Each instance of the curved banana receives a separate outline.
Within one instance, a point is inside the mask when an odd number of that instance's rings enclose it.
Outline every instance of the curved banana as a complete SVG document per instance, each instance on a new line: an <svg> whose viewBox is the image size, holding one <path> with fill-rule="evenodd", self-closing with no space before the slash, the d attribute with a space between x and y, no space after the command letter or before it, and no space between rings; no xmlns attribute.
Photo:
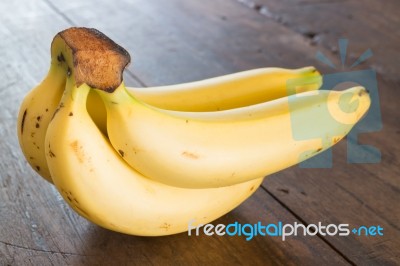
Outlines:
<svg viewBox="0 0 400 266"><path fill-rule="evenodd" d="M51 182L51 178L45 157L44 144L44 140L48 125L59 103L65 87L66 73L65 75L66 69L64 61L61 61L61 57L58 57L59 61L55 60L52 60L49 73L43 81L26 95L20 107L18 117L17 128L19 143L24 155L25 155L26 159L33 169L49 182Z"/></svg>
<svg viewBox="0 0 400 266"><path fill-rule="evenodd" d="M150 236L167 235L187 231L189 222L193 220L197 223L208 223L230 211L251 195L261 183L263 178L228 187L212 189L184 189L169 186L149 180L131 168L112 147L106 137L101 133L92 120L86 109L87 98L90 88L78 75L82 69L71 68L70 75L67 79L66 91L61 100L58 111L48 126L45 142L47 162L55 185L63 197L74 210L87 219L103 227L116 231L135 235ZM69 49L58 34L53 45L60 50ZM73 62L70 53L64 52L67 56L67 62ZM113 86L114 82L106 82L105 87ZM86 80L90 83L92 73ZM94 83L96 87L103 85ZM80 81L75 82L75 78Z"/></svg>
<svg viewBox="0 0 400 266"><path fill-rule="evenodd" d="M122 83L114 92L97 91L105 102L108 116L107 121L108 136L113 146L131 166L152 180L179 187L200 188L219 187L236 184L271 174L296 164L321 152L330 147L344 137L366 112L370 105L369 95L363 87L356 87L343 91L318 91L306 92L252 106L216 112L182 112L161 110L143 103L136 99L126 91Z"/></svg>
<svg viewBox="0 0 400 266"><path fill-rule="evenodd" d="M280 98L296 93L308 91L318 90L322 83L322 77L315 67L310 66L296 69L274 68L262 68L249 70L193 82L164 86L141 88L127 87L129 93L139 100L162 109L181 111L192 111L196 112L207 111L215 111L231 109L260 103ZM106 133L106 111L103 103L96 93L90 91L88 101L88 110L95 122L102 131ZM296 90L290 90L286 84L291 81L296 81Z"/></svg>
<svg viewBox="0 0 400 266"><path fill-rule="evenodd" d="M198 81L180 84L164 86L144 88L129 88L129 92L136 98L141 101L159 108L170 110L203 112L204 111L217 111L231 109L260 103L280 98L295 93L318 90L322 83L322 78L319 72L312 66L295 69L273 68L275 67L254 69ZM291 92L287 87L287 82L295 79L298 85L295 91Z"/></svg>
<svg viewBox="0 0 400 266"><path fill-rule="evenodd" d="M209 111L244 106L283 97L289 94L319 89L323 79L314 67L305 67L297 69L269 68L256 69L204 80L182 84L158 87L142 88L128 88L130 94L139 99L151 105L172 110ZM45 158L44 147L45 134L49 123L58 105L65 87L65 72L68 71L64 55L52 50L52 57L50 70L45 79L24 98L19 111L17 127L19 142L27 161L36 172L48 181L52 182ZM88 98L87 107L92 118L103 133L106 134L106 112L103 102L97 93L91 91ZM297 80L300 84L294 92L286 90L287 80Z"/></svg>
<svg viewBox="0 0 400 266"><path fill-rule="evenodd" d="M272 165L278 160L270 157L275 152L282 161L271 167L286 166L294 157L289 153L302 151L303 158L309 157L331 145L343 137L368 109L370 102L369 96L363 88L358 87L342 92L306 92L252 106L216 112L185 112L160 109L137 100L127 92L122 81L122 72L130 59L126 51L96 30L80 28L72 28L58 34L52 42L52 57L59 61L52 67L57 67L57 82L51 81L55 88L65 88L62 96L54 94L50 99L61 98L53 117L46 118L48 125L44 142L45 158L55 185L68 204L82 216L103 227L123 233L147 236L167 235L187 231L189 222L207 223L230 211L251 195L261 183L265 172L255 177L264 148L269 149L269 159ZM191 189L172 186L156 182L141 174L125 162L129 153L148 154L137 158L143 158L150 154L154 155L153 167L163 169L160 158L175 163L163 173L174 183L195 184L205 187L235 184L218 188ZM93 89L103 98L107 109L107 125L114 147L98 128L87 111L88 96ZM183 180L183 171L190 169L178 161L176 152L184 147L179 156L195 161L201 161L204 167L200 169L196 164ZM25 136L27 119L35 117L28 111L20 111L21 138ZM230 173L229 180L222 174L219 180L210 179L217 170L217 166L221 166L222 170ZM117 137L127 137L125 141L134 141L132 146L121 139L124 150L114 145ZM243 148L243 154L252 158L239 162L237 157L237 148ZM137 147L137 141L145 141L143 149ZM32 95L31 105L38 109L35 99ZM324 127L314 126L315 122L325 122ZM130 122L119 126L120 130L115 126L117 122ZM249 176L245 176L243 172L233 172L247 169ZM199 180L199 169L203 172L203 180ZM290 134L289 145L283 142ZM212 156L202 158L203 151ZM268 142L268 137L273 137L276 142ZM233 161L243 165L230 165ZM199 148L199 154L191 148ZM308 132L313 133L311 142ZM218 155L231 156L224 159ZM163 150L178 145L169 151ZM164 157L169 152L172 158ZM285 151L288 158L282 158ZM267 135L262 137L258 131Z"/></svg>

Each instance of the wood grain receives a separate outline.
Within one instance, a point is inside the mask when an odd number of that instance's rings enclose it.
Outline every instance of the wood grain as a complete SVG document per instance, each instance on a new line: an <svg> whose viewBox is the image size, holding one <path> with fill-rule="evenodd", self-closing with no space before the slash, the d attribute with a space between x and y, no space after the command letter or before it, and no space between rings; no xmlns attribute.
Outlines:
<svg viewBox="0 0 400 266"><path fill-rule="evenodd" d="M362 67L371 66L388 79L399 80L397 70L400 65L397 59L400 55L398 47L398 41L400 34L399 3L395 0L389 0L382 2L374 0L366 0L362 2L355 0L293 0L235 0L244 6L277 23L302 35L309 40L310 44L325 48L335 55L339 54L338 38L348 38L347 58L345 63L348 67L356 61L367 49L371 49L373 53L373 59L363 63Z"/></svg>
<svg viewBox="0 0 400 266"><path fill-rule="evenodd" d="M369 26L367 17L378 6L371 0L367 7L357 5L355 1L340 2L296 1L290 5L287 1L267 1L254 4L267 6L273 16L260 14L261 7L256 7L236 1L160 1L129 0L103 1L33 1L24 0L17 3L2 1L0 8L6 11L0 19L3 26L0 30L1 79L5 81L0 88L0 152L0 265L35 265L160 264L233 264L280 265L319 264L328 265L349 264L394 265L400 262L400 212L399 158L400 146L394 141L400 134L396 89L400 85L400 81L391 71L397 67L393 47L398 47L398 27L392 26L399 21L394 14L398 4L389 0L381 9L387 14L385 19L372 16L376 23ZM133 62L125 76L125 82L132 86L147 86L185 82L258 67L271 66L294 67L315 65L328 74L330 70L315 59L316 51L322 51L335 63L339 63L335 49L330 47L343 33L357 33L359 38L350 44L355 57L366 48L373 48L377 59L371 59L373 67L377 70L384 128L380 132L363 134L359 141L378 147L382 153L382 162L378 164L347 164L345 141L334 148L334 167L330 169L304 169L294 167L268 177L255 195L235 210L214 222L226 224L237 221L243 223L275 223L279 221L286 223L348 223L353 226L368 225L382 225L385 231L384 237L332 237L319 235L314 237L292 237L285 241L274 237L257 237L248 242L242 237L190 237L185 234L156 238L135 237L119 234L97 227L75 214L63 201L56 190L33 172L23 158L16 138L15 123L19 104L26 92L43 78L48 68L50 41L57 32L74 25L95 27L106 34L129 51ZM346 19L356 21L347 28ZM379 39L386 39L385 45L381 47ZM308 32L317 32L312 38Z"/></svg>

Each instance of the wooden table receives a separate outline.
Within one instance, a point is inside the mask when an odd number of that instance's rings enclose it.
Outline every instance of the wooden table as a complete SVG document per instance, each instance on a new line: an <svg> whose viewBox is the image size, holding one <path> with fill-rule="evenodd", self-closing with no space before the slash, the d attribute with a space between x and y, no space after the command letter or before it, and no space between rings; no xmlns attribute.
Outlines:
<svg viewBox="0 0 400 266"><path fill-rule="evenodd" d="M395 0L378 1L370 0L363 1L301 0L224 0L187 1L179 0L162 1L128 0L103 1L49 0L35 1L1 1L0 56L1 60L0 119L0 265L69 265L188 264L227 264L338 265L342 264L395 265L400 263L400 125L398 106L400 43L400 3ZM346 140L341 142L333 148L333 167L329 169L308 169L293 167L268 177L254 195L235 210L214 222L226 224L234 222L247 223L292 223L313 224L348 223L351 227L379 225L384 228L384 236L304 236L290 237L284 242L278 237L257 237L247 242L244 237L189 236L185 233L166 237L149 238L128 236L99 228L74 213L64 202L54 187L43 180L30 169L19 148L16 133L16 118L19 105L24 95L44 77L49 66L49 49L52 38L57 32L71 26L87 26L99 29L127 49L133 57L133 62L125 74L126 84L133 86L148 86L186 82L259 67L278 66L292 68L315 64L324 74L349 70L348 66L370 47L374 56L353 69L360 70L373 68L377 73L383 127L381 131L361 134L358 142L378 148L383 156L381 162L373 164L347 164ZM324 54L335 64L340 66L337 41L341 36L349 39L345 68L330 69L315 58L318 51Z"/></svg>

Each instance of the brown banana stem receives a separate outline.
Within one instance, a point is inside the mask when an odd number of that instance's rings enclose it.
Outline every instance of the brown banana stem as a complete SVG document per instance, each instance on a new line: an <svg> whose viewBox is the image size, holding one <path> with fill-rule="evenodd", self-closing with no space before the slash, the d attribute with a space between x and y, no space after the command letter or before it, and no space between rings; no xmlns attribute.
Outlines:
<svg viewBox="0 0 400 266"><path fill-rule="evenodd" d="M101 32L95 29L79 27L73 27L58 33L53 40L52 46L57 38L61 38L72 53L72 60L73 67L68 66L67 75L73 75L77 86L85 83L91 87L112 93L122 82L123 78L123 72L125 68L130 62L130 56L128 52ZM61 53L57 55L58 62L65 61L65 56Z"/></svg>

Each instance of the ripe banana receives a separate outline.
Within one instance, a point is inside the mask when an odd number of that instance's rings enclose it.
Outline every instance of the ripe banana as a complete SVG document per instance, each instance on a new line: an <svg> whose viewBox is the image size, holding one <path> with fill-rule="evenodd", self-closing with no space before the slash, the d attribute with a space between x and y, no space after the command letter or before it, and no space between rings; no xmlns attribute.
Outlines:
<svg viewBox="0 0 400 266"><path fill-rule="evenodd" d="M272 68L262 68L249 70L236 73L188 83L165 86L146 88L130 88L129 90L134 97L141 101L162 109L182 111L193 111L197 112L206 111L217 111L231 109L260 103L284 97L293 93L286 88L288 80L297 80L298 86L295 93L318 90L322 83L322 78L319 72L313 67L305 67L296 69Z"/></svg>
<svg viewBox="0 0 400 266"><path fill-rule="evenodd" d="M183 112L162 110L139 101L129 94L122 83L114 92L97 90L105 103L107 111L107 128L109 139L114 147L131 166L152 180L179 187L192 188L200 188L221 187L236 184L271 174L296 164L327 149L344 137L366 112L370 105L369 95L363 87L356 87L342 91L316 91L306 92L251 106L216 112Z"/></svg>
<svg viewBox="0 0 400 266"><path fill-rule="evenodd" d="M62 66L63 62L57 62L56 60L52 60L50 69L46 78L36 87L27 94L24 99L19 110L17 126L18 137L20 146L28 162L35 171L48 181L51 182L51 178L45 157L44 144L44 140L48 125L59 103L64 90L66 77L65 70Z"/></svg>
<svg viewBox="0 0 400 266"><path fill-rule="evenodd" d="M219 217L233 209L253 193L260 184L263 178L228 187L204 189L187 189L172 187L147 179L129 166L112 147L108 140L95 125L87 111L86 106L88 94L91 89L87 84L105 89L114 87L121 82L121 76L118 72L106 78L97 76L106 72L110 73L109 69L103 69L100 73L101 66L95 65L99 61L97 55L81 46L81 41L101 33L84 30L70 30L57 35L53 42L53 48L58 54L62 52L68 65L74 62L74 67L67 68L68 77L66 83L66 88L54 117L48 127L45 140L45 152L50 172L56 187L69 205L82 216L103 227L116 231L135 235L150 236L166 235L187 231L189 221L194 220L198 223L207 223ZM116 44L110 44L106 39L92 40L93 47L98 45L103 47L102 53L112 53L104 64L111 64L115 66L116 62L112 62L114 52ZM118 69L123 68L126 62L120 62ZM88 58L93 58L93 62L82 62ZM81 76L82 71L88 71Z"/></svg>
<svg viewBox="0 0 400 266"><path fill-rule="evenodd" d="M198 89L192 84L167 88L158 87L149 90L149 100L137 93L129 93L122 81L122 72L130 60L129 53L95 29L71 28L56 35L52 43L52 64L47 78L25 99L19 115L18 128L19 139L23 149L34 153L40 150L46 161L36 159L30 164L48 168L48 176L69 205L82 216L101 226L119 232L147 236L167 235L187 231L189 221L208 223L233 209L252 194L261 183L265 175L310 157L339 141L366 112L371 102L365 88L357 87L342 92L312 91L319 87L321 80L317 73L313 72L300 83L300 89L287 90L285 86L271 86L277 89L267 93L252 83L258 78L249 78L247 82L254 85L255 90L251 92L245 90L245 82L238 86L242 98L234 99L228 95L229 88L243 79L239 73L233 83L229 78L216 79ZM108 139L94 122L93 117L97 115L101 124L106 120L101 109L91 107L106 106ZM190 90L204 100L189 110L192 93L177 99L178 91ZM169 110L162 109L161 94L158 90L171 97ZM208 90L207 95L215 94L218 101L203 101L209 96L202 94ZM217 86L225 87L222 94L218 96ZM259 99L266 96L270 97L267 102L260 103Z"/></svg>
<svg viewBox="0 0 400 266"><path fill-rule="evenodd" d="M134 95L134 97L151 105L171 110L202 111L213 111L245 106L286 96L292 93L296 93L318 89L322 82L322 77L314 67L306 67L298 69L264 68L251 70L199 81L175 85L144 88L128 88L130 94ZM18 139L23 152L28 162L36 172L48 181L52 183L45 157L44 148L44 141L46 130L60 100L65 87L65 71L68 71L64 55L52 50L52 57L50 70L45 79L24 98L19 111L18 120ZM92 118L103 133L106 134L106 111L100 96L92 90L88 97L87 108ZM300 84L295 92L288 91L285 84L289 80L298 80Z"/></svg>
<svg viewBox="0 0 400 266"><path fill-rule="evenodd" d="M319 89L322 83L322 78L319 72L312 66L295 69L275 68L259 68L193 82L165 86L141 88L128 88L130 94L139 100L162 109L182 111L193 111L197 112L206 111L215 111L231 109L260 103L280 98L296 93L315 90ZM98 127L105 133L106 131L106 111L103 103L97 94L91 91L88 98L88 110ZM288 90L287 85L287 81L296 81L297 85L296 90Z"/></svg>

